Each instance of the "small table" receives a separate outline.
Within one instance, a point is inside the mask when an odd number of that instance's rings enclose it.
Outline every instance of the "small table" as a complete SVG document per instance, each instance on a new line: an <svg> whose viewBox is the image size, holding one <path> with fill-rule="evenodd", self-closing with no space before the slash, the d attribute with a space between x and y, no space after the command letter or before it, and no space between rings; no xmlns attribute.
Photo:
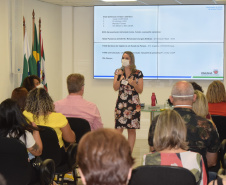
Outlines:
<svg viewBox="0 0 226 185"><path fill-rule="evenodd" d="M164 107L164 105L155 106L147 105L141 108L142 113L143 112L150 112L150 124L151 124L154 117L154 116L155 113L159 113L165 110Z"/></svg>

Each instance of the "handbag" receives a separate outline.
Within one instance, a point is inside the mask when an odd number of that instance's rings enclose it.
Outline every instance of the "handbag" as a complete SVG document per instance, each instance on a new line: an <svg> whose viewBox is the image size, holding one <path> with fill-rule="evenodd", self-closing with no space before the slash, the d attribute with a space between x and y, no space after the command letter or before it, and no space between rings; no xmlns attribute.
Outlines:
<svg viewBox="0 0 226 185"><path fill-rule="evenodd" d="M36 156L35 158L30 161L30 162L35 169L38 170L39 170L41 165L43 161L41 157L40 156Z"/></svg>

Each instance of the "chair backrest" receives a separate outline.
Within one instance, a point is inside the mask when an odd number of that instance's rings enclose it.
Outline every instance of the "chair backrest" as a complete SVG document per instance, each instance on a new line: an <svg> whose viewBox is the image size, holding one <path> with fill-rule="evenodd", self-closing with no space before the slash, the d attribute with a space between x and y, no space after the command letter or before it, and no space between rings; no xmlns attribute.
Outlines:
<svg viewBox="0 0 226 185"><path fill-rule="evenodd" d="M44 126L42 126L38 125L41 139L43 144L43 148L42 155L40 156L42 159L43 160L48 159L52 159L55 163L56 168L61 162L62 160L62 152L60 148L58 138L56 133L54 129L50 127Z"/></svg>
<svg viewBox="0 0 226 185"><path fill-rule="evenodd" d="M225 138L226 140L226 116L212 115L211 114L212 119L216 126L219 134L220 139L221 143Z"/></svg>
<svg viewBox="0 0 226 185"><path fill-rule="evenodd" d="M75 133L76 137L76 143L79 143L80 140L83 135L88 132L91 131L90 125L88 121L84 119L80 118L75 118L69 117L67 118L69 123L69 124L71 128Z"/></svg>
<svg viewBox="0 0 226 185"><path fill-rule="evenodd" d="M31 176L33 168L29 162L28 161L28 155L27 150L25 145L18 140L13 138L8 138L0 137L0 172L6 180L7 181L7 185L16 185L14 184L21 185L27 185L31 180Z"/></svg>
<svg viewBox="0 0 226 185"><path fill-rule="evenodd" d="M140 166L133 170L129 185L172 185L196 185L196 182L195 177L188 169L180 167L172 166L151 165L150 165L146 165L144 166Z"/></svg>

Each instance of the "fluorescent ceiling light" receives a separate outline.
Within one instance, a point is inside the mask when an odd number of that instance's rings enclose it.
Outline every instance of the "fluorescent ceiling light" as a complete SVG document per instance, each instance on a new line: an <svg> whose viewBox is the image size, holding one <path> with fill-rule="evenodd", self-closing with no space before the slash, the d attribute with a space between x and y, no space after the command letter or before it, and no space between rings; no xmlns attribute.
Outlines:
<svg viewBox="0 0 226 185"><path fill-rule="evenodd" d="M138 1L136 0L103 0L101 1L108 2L125 2Z"/></svg>

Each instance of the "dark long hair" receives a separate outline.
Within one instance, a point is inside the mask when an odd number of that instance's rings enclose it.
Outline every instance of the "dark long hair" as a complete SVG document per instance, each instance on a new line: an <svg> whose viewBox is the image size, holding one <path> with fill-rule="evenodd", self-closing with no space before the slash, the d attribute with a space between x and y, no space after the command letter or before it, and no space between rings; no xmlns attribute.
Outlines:
<svg viewBox="0 0 226 185"><path fill-rule="evenodd" d="M27 123L29 122L22 113L16 101L15 101L11 99L5 99L0 105L0 136L5 137L9 136L7 137L15 138L19 139L23 135L26 143L26 139L25 130L31 131L34 130L38 130L29 124Z"/></svg>
<svg viewBox="0 0 226 185"><path fill-rule="evenodd" d="M40 78L38 76L34 75L29 75L31 76L26 77L23 82L22 85L22 87L26 88L28 92L35 88L34 79L38 80L40 84Z"/></svg>

